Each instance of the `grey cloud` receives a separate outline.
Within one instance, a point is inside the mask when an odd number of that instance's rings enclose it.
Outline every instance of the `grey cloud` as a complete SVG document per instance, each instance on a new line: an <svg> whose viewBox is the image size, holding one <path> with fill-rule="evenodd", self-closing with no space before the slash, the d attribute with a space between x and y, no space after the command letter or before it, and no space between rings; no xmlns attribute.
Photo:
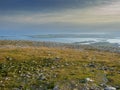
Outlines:
<svg viewBox="0 0 120 90"><path fill-rule="evenodd" d="M45 11L43 10L50 11L66 9L77 8L82 8L92 6L101 4L105 4L113 0L0 0L0 11L21 11L19 10L26 11Z"/></svg>

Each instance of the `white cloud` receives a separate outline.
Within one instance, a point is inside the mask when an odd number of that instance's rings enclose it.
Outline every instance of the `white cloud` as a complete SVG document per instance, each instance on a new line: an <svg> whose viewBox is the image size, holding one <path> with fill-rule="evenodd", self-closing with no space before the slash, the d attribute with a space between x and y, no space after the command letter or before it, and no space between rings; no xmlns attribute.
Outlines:
<svg viewBox="0 0 120 90"><path fill-rule="evenodd" d="M118 15L116 16L120 15L120 1L112 1L114 2L109 2L109 4L99 7L94 8L96 9L96 10L95 14L99 15L97 14L102 15Z"/></svg>

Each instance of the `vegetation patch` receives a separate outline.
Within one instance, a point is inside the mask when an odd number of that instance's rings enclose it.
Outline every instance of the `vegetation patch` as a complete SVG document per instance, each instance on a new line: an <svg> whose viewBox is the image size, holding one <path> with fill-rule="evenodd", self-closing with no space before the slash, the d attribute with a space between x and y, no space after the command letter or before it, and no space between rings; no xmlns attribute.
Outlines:
<svg viewBox="0 0 120 90"><path fill-rule="evenodd" d="M88 88L94 90L101 90L109 86L117 88L117 90L119 90L120 86L120 57L119 53L108 52L95 50L84 50L82 51L78 49L66 48L50 47L46 47L40 46L38 47L27 45L23 47L17 47L13 45L11 49L11 47L6 47L6 46L3 42L3 46L0 49L0 90L60 90L80 90Z"/></svg>

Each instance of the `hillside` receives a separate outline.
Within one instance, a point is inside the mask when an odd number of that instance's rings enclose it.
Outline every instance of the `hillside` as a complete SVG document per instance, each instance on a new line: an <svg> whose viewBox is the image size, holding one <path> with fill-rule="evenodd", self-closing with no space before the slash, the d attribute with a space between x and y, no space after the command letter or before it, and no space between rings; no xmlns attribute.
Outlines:
<svg viewBox="0 0 120 90"><path fill-rule="evenodd" d="M79 45L81 46L74 45L45 42L41 42L21 41L11 41L3 40L5 41L0 41L0 90L84 90L101 90L105 88L107 86L111 86L117 88L117 90L120 90L120 54L116 52L111 52L97 49L90 46L85 46Z"/></svg>

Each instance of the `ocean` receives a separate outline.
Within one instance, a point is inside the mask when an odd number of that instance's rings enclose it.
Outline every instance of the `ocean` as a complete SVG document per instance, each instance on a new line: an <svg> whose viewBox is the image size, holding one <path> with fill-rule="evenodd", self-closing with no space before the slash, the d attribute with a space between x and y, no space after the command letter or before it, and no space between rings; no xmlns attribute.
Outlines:
<svg viewBox="0 0 120 90"><path fill-rule="evenodd" d="M119 44L120 46L120 38L118 32L117 34L113 33L59 33L49 34L51 33L44 34L46 33L42 34L37 33L39 34L8 34L10 33L4 34L0 33L0 40L24 40L39 41L54 42L69 43L73 43L88 44L98 43L102 42L111 43Z"/></svg>

